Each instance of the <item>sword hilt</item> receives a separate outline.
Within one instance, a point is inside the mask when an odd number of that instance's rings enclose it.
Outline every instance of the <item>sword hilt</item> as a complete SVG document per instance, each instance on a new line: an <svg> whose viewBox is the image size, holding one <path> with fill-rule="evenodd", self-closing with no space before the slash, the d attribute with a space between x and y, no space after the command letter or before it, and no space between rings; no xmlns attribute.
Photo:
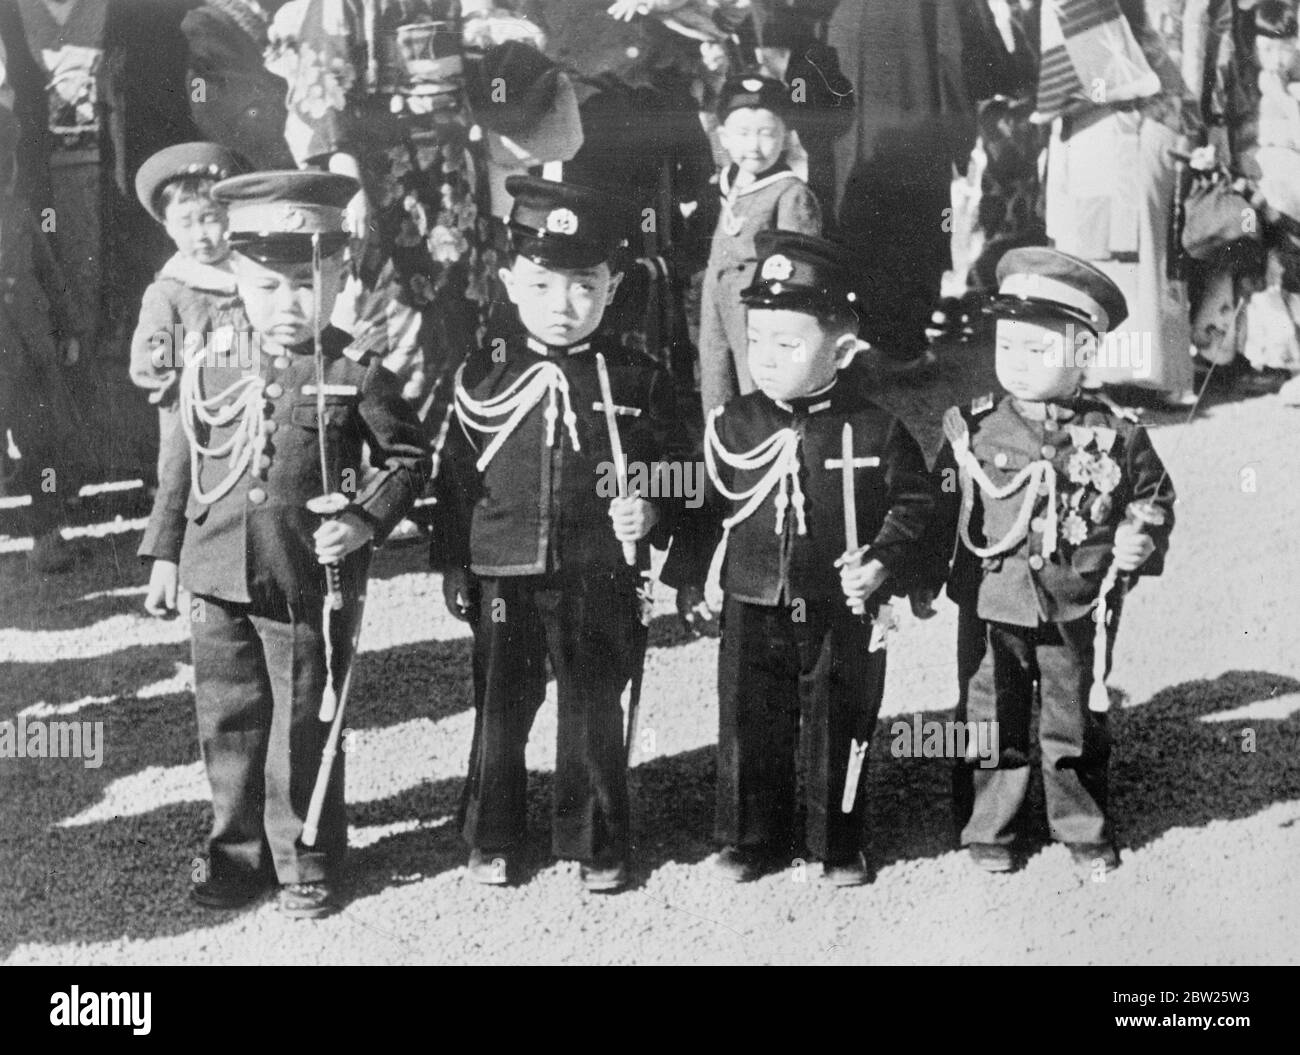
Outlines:
<svg viewBox="0 0 1300 1055"><path fill-rule="evenodd" d="M321 517L323 521L335 519L350 503L346 496L339 493L332 493L311 498L306 504L307 510ZM329 608L335 611L342 609L343 603L340 568L339 562L324 565L326 584L326 596Z"/></svg>

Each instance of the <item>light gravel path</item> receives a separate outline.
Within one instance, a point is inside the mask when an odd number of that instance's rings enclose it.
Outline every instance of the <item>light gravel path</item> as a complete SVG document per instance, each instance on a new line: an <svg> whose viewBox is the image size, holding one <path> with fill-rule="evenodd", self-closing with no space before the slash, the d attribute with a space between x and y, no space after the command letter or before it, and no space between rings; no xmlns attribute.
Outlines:
<svg viewBox="0 0 1300 1055"><path fill-rule="evenodd" d="M583 893L574 866L547 855L549 774L553 766L554 707L543 707L530 745L533 864L524 885L506 890L477 887L464 876L464 852L451 820L462 782L471 725L467 632L443 612L438 578L424 572L420 545L396 546L380 554L370 597L347 754L354 893L346 912L316 924L287 922L269 900L241 913L213 915L189 906L185 896L208 822L206 788L194 738L186 626L152 621L139 612L144 574L133 558L134 531L86 532L87 565L44 583L29 575L22 553L0 556L0 720L19 714L106 723L104 766L86 770L78 760L0 760L0 955L7 963L913 963L917 962L1240 963L1300 961L1300 550L1300 413L1270 398L1212 404L1191 428L1168 424L1153 431L1180 491L1179 522L1165 576L1136 590L1126 608L1112 681L1127 697L1117 711L1113 795L1125 865L1100 883L1072 872L1064 849L1047 846L1013 877L975 875L952 846L947 761L889 758L891 716L945 717L954 700L952 607L925 625L906 619L892 646L885 716L872 749L869 789L878 878L865 889L832 891L809 865L740 888L718 885L707 867L716 725L715 640L686 641L676 630L666 590L648 658L640 742L631 779L638 844L635 886L612 898ZM1254 469L1256 490L1242 490L1242 469Z"/></svg>

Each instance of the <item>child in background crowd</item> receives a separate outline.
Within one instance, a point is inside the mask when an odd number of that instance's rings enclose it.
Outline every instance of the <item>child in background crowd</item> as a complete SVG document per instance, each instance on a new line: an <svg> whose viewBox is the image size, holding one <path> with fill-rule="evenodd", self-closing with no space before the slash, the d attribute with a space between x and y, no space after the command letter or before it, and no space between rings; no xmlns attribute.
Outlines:
<svg viewBox="0 0 1300 1055"><path fill-rule="evenodd" d="M788 134L786 116L795 104L786 84L766 76L748 75L728 80L722 89L718 109L720 138L732 161L719 177L723 203L705 274L702 296L699 348L701 395L705 415L737 394L746 394L755 388L746 363L747 345L745 310L739 294L749 282L756 261L755 236L762 230L779 229L814 235L821 233L821 210L814 194L785 161Z"/></svg>
<svg viewBox="0 0 1300 1055"><path fill-rule="evenodd" d="M145 160L136 177L136 191L141 204L165 229L177 249L145 292L131 345L130 372L132 382L149 393L149 401L159 407L159 480L167 475L161 460L164 451L185 452L184 443L168 441L179 425L177 409L178 381L185 356L212 342L229 351L238 330L247 328L229 261L226 209L212 197L212 188L220 180L248 169L242 157L214 143L194 142L167 147Z"/></svg>

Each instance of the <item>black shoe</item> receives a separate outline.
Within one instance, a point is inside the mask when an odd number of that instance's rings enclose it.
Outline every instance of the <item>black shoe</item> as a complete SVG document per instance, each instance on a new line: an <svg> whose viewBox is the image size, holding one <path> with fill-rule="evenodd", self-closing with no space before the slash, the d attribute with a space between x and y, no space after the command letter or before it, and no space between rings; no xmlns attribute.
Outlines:
<svg viewBox="0 0 1300 1055"><path fill-rule="evenodd" d="M621 859L613 858L600 858L591 862L583 862L580 868L581 881L587 890L594 893L610 893L618 891L627 884L626 862Z"/></svg>
<svg viewBox="0 0 1300 1055"><path fill-rule="evenodd" d="M259 898L266 888L266 884L259 878L255 876L234 878L226 877L221 878L213 877L204 882L191 887L190 898L194 903L204 908L219 910L231 910L244 907Z"/></svg>
<svg viewBox="0 0 1300 1055"><path fill-rule="evenodd" d="M475 847L470 853L467 866L471 879L481 884L504 886L512 882L511 857L507 851L486 851Z"/></svg>
<svg viewBox="0 0 1300 1055"><path fill-rule="evenodd" d="M858 852L849 859L842 861L826 861L823 865L823 878L832 885L839 887L847 887L865 885L871 881L872 873L864 853Z"/></svg>
<svg viewBox="0 0 1300 1055"><path fill-rule="evenodd" d="M1014 871L1016 867L1014 854L1010 846L999 844L972 843L967 846L970 859L977 868L990 873L1006 873Z"/></svg>
<svg viewBox="0 0 1300 1055"><path fill-rule="evenodd" d="M1112 842L1100 842L1098 843L1078 843L1068 844L1072 862L1077 867L1083 870L1094 871L1100 863L1106 873L1113 871L1121 865L1118 853Z"/></svg>
<svg viewBox="0 0 1300 1055"><path fill-rule="evenodd" d="M312 882L285 884L280 887L278 906L280 912L293 919L303 919L314 920L328 916L338 911L339 906L335 897L333 885L326 880Z"/></svg>
<svg viewBox="0 0 1300 1055"><path fill-rule="evenodd" d="M720 851L715 861L715 867L719 876L731 882L742 883L754 880L776 869L775 857L768 851L757 848L740 848L733 846L726 846Z"/></svg>

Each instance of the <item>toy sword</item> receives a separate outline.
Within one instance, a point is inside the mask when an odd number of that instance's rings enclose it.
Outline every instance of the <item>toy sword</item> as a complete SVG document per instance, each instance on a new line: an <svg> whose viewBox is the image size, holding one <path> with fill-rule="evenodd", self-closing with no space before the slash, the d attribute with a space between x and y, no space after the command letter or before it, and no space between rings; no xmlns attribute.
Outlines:
<svg viewBox="0 0 1300 1055"><path fill-rule="evenodd" d="M847 815L852 812L869 741L865 739L861 741L852 738L845 781L841 804L841 811Z"/></svg>
<svg viewBox="0 0 1300 1055"><path fill-rule="evenodd" d="M615 407L607 364L602 353L596 352L596 363L603 407L616 474L618 498L628 497L628 478L627 465L617 424ZM637 562L636 542L627 541L621 544L625 561L628 566L635 566Z"/></svg>
<svg viewBox="0 0 1300 1055"><path fill-rule="evenodd" d="M313 233L312 239L313 323L316 417L320 466L323 494L306 502L308 510L326 520L336 516L350 503L344 494L329 492L329 469L326 409L326 393L325 370L320 313L322 290L320 243L320 233ZM328 563L325 567L327 604L330 609L336 611L342 608L343 602L340 586L339 565Z"/></svg>
<svg viewBox="0 0 1300 1055"><path fill-rule="evenodd" d="M846 564L859 557L859 543L854 469L879 466L880 459L875 457L854 458L853 432L851 424L847 422L842 426L841 459L829 459L824 463L827 469L841 469L843 511L846 546L841 562ZM855 615L865 614L865 600L852 602L850 606Z"/></svg>

